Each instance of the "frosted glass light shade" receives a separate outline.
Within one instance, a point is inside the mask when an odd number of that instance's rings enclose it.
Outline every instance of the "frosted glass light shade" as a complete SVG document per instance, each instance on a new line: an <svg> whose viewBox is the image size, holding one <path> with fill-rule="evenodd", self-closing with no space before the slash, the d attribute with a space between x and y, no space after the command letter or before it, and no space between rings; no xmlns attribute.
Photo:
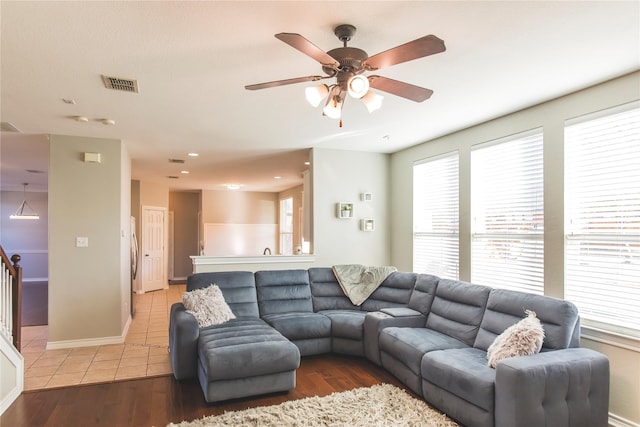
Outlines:
<svg viewBox="0 0 640 427"><path fill-rule="evenodd" d="M328 96L328 98L324 108L323 109L323 113L327 116L334 119L339 119L341 116L341 111L343 106L344 98L345 93L341 91L340 87L336 86L333 86Z"/></svg>
<svg viewBox="0 0 640 427"><path fill-rule="evenodd" d="M308 87L305 90L305 95L307 100L313 107L317 107L320 103L327 95L329 90L326 84L321 84L316 86Z"/></svg>
<svg viewBox="0 0 640 427"><path fill-rule="evenodd" d="M361 75L357 75L350 78L347 86L348 92L352 97L357 98L361 98L366 95L369 89L369 81L365 76Z"/></svg>
<svg viewBox="0 0 640 427"><path fill-rule="evenodd" d="M368 91L361 99L370 113L377 110L381 108L384 97L375 93Z"/></svg>

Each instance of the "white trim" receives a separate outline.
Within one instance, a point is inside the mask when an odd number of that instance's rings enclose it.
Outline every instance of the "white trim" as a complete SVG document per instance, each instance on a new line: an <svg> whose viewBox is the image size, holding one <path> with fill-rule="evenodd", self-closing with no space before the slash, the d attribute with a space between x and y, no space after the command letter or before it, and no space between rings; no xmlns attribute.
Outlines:
<svg viewBox="0 0 640 427"><path fill-rule="evenodd" d="M15 386L7 392L6 396L0 396L0 415L2 415L5 411L21 394L24 388L24 358L7 338L2 334L0 334L0 357L6 357L11 364L15 367ZM5 381L7 373L3 371L3 376L2 381Z"/></svg>
<svg viewBox="0 0 640 427"><path fill-rule="evenodd" d="M48 282L48 277L44 277L28 278L24 278L23 276L22 281L23 283L32 282Z"/></svg>
<svg viewBox="0 0 640 427"><path fill-rule="evenodd" d="M125 338L128 332L129 327L131 323L131 316L129 315L126 323L120 336L103 337L90 339L71 340L55 341L48 341L46 345L46 350L50 350L82 347L97 346L118 344L122 344L125 342Z"/></svg>
<svg viewBox="0 0 640 427"><path fill-rule="evenodd" d="M581 123L588 121L597 119L611 115L620 113L628 111L640 107L640 100L636 100L628 103L617 105L612 107L608 107L597 111L585 114L570 118L565 120L565 127Z"/></svg>
<svg viewBox="0 0 640 427"><path fill-rule="evenodd" d="M609 426L614 427L640 427L640 424L624 418L610 412L609 414L609 418L608 422Z"/></svg>
<svg viewBox="0 0 640 427"><path fill-rule="evenodd" d="M40 249L6 249L5 251L8 255L9 253L22 255L23 254L46 254L48 253L48 249L44 249L38 250Z"/></svg>
<svg viewBox="0 0 640 427"><path fill-rule="evenodd" d="M281 263L304 263L315 262L315 256L303 255L264 255L262 256L240 256L220 257L198 256L189 256L192 260L193 265L206 265L229 264L249 264L258 263L262 264Z"/></svg>
<svg viewBox="0 0 640 427"><path fill-rule="evenodd" d="M593 327L594 326L581 325L581 337L590 340L639 353L640 353L640 340L633 337L618 334L605 330Z"/></svg>

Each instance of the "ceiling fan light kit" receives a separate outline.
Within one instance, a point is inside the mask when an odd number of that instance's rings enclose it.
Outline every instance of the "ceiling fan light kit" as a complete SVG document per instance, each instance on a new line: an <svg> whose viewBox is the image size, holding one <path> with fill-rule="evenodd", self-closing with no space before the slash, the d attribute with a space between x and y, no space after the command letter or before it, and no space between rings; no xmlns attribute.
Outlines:
<svg viewBox="0 0 640 427"><path fill-rule="evenodd" d="M308 102L314 107L318 107L322 101L327 95L329 92L329 87L325 84L321 84L316 86L308 87L305 90L305 95Z"/></svg>
<svg viewBox="0 0 640 427"><path fill-rule="evenodd" d="M305 97L310 104L315 107L319 106L323 99L327 98L322 114L339 120L342 126L342 110L347 92L354 98L361 99L370 113L381 108L383 97L368 89L372 88L417 102L422 102L432 95L432 90L376 75L367 77L362 73L379 69L446 51L445 42L433 35L428 35L404 44L371 56L361 49L346 46L357 30L353 25L344 24L336 27L334 33L344 46L325 52L298 33L279 33L274 36L320 63L325 76L315 75L288 79L244 86L248 90L256 90L304 82L335 78L337 83L330 85L322 84L306 88Z"/></svg>

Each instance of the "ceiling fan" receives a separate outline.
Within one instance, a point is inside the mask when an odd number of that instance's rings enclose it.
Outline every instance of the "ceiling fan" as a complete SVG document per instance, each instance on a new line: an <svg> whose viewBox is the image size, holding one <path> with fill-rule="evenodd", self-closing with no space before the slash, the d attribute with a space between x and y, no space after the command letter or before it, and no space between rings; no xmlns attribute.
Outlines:
<svg viewBox="0 0 640 427"><path fill-rule="evenodd" d="M380 108L383 97L370 91L369 87L417 102L422 102L431 97L433 90L377 75L364 76L363 72L374 71L405 62L442 52L446 50L443 40L433 35L428 35L371 56L361 49L347 46L357 29L352 25L344 24L336 27L333 32L342 43L342 47L325 52L298 33L278 33L275 37L310 57L321 64L324 75L315 75L255 84L244 86L248 90L257 90L304 82L335 78L337 83L329 85L322 84L305 89L307 100L316 107L327 96L323 114L332 118L341 118L342 107L347 93L356 98L360 98L370 112Z"/></svg>

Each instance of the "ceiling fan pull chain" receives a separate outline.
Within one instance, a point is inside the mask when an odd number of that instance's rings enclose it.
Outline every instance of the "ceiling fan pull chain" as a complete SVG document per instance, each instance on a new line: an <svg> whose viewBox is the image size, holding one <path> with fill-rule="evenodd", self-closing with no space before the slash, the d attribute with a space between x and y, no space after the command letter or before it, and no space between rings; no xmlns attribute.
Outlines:
<svg viewBox="0 0 640 427"><path fill-rule="evenodd" d="M342 118L340 118L339 125L340 128L342 128L343 124Z"/></svg>

